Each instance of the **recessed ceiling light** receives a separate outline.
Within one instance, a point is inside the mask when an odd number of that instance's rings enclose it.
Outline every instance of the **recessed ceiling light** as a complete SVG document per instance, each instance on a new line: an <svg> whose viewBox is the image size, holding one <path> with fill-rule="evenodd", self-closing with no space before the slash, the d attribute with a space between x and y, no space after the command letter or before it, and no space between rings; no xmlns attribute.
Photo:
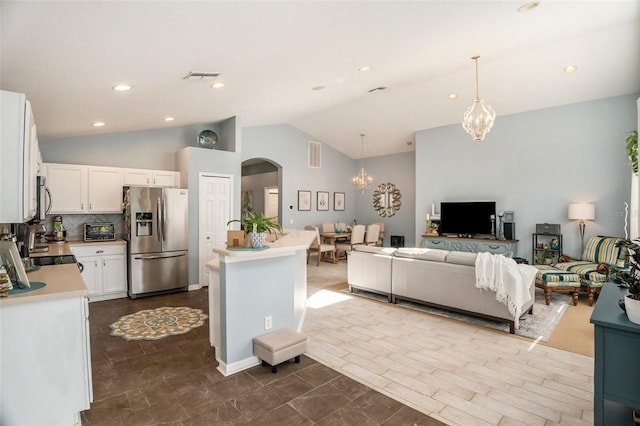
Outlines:
<svg viewBox="0 0 640 426"><path fill-rule="evenodd" d="M128 91L132 89L132 86L127 84L120 84L113 86L112 89L119 92Z"/></svg>
<svg viewBox="0 0 640 426"><path fill-rule="evenodd" d="M364 66L357 69L361 72L364 72L372 70L374 68L371 66Z"/></svg>
<svg viewBox="0 0 640 426"><path fill-rule="evenodd" d="M325 86L316 86L312 88L313 91L317 91L322 90L326 88Z"/></svg>
<svg viewBox="0 0 640 426"><path fill-rule="evenodd" d="M106 123L101 121L99 121L92 123L92 126L95 127L102 127L106 125Z"/></svg>
<svg viewBox="0 0 640 426"><path fill-rule="evenodd" d="M225 83L221 82L217 82L212 84L211 83L210 87L216 89L225 87Z"/></svg>
<svg viewBox="0 0 640 426"><path fill-rule="evenodd" d="M448 95L448 99L452 100L456 100L457 98L457 94L453 93L451 93Z"/></svg>
<svg viewBox="0 0 640 426"><path fill-rule="evenodd" d="M575 65L569 65L565 67L564 66L563 71L566 73L572 73L576 71L578 67Z"/></svg>
<svg viewBox="0 0 640 426"><path fill-rule="evenodd" d="M174 121L175 119L174 117L168 116L169 117L165 117L163 120L163 121L168 122Z"/></svg>
<svg viewBox="0 0 640 426"><path fill-rule="evenodd" d="M518 7L517 11L520 12L526 12L534 9L539 6L540 2L538 1L534 1L525 4L519 7Z"/></svg>

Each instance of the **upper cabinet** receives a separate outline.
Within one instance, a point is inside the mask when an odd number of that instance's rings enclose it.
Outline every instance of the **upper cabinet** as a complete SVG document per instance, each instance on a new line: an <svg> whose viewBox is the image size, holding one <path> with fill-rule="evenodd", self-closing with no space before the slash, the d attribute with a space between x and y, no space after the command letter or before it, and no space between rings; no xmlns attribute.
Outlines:
<svg viewBox="0 0 640 426"><path fill-rule="evenodd" d="M47 184L51 194L52 203L51 214L99 214L122 213L122 192L123 186L154 186L179 187L180 172L137 169L126 169L114 167L92 166L68 164L47 163L43 165L46 170Z"/></svg>
<svg viewBox="0 0 640 426"><path fill-rule="evenodd" d="M24 94L5 91L0 91L0 150L0 223L20 223L28 221L35 216L37 205L36 179L38 172L38 162L41 157L39 149L35 121L32 114L31 107Z"/></svg>
<svg viewBox="0 0 640 426"><path fill-rule="evenodd" d="M51 194L51 209L50 213L82 214L88 212L87 175L88 166L65 164L45 164L47 180L47 185Z"/></svg>
<svg viewBox="0 0 640 426"><path fill-rule="evenodd" d="M47 184L51 194L52 205L51 214L121 213L122 183L122 169L118 168L50 163L46 165L47 173Z"/></svg>
<svg viewBox="0 0 640 426"><path fill-rule="evenodd" d="M123 174L122 169L111 167L104 167L88 166L88 212L93 213L122 213L122 200Z"/></svg>
<svg viewBox="0 0 640 426"><path fill-rule="evenodd" d="M124 169L124 177L123 184L126 186L146 186L169 187L179 187L180 181L180 173L172 171L165 171L141 169Z"/></svg>

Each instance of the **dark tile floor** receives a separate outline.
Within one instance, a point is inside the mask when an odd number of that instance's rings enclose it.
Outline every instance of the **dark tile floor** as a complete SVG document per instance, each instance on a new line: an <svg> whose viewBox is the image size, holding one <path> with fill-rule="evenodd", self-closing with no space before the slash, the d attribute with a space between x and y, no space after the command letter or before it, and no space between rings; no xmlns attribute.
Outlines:
<svg viewBox="0 0 640 426"><path fill-rule="evenodd" d="M94 400L90 409L82 413L83 425L311 425L440 425L444 424L379 393L305 356L298 365L291 362L280 367L277 374L272 374L270 368L258 366L225 378L216 369L217 363L209 340L207 324L184 335L172 336L156 341L126 341L119 337L110 336L109 325L124 315L161 306L185 306L204 309L208 314L208 298L206 289L138 299L122 299L90 303L91 344Z"/></svg>

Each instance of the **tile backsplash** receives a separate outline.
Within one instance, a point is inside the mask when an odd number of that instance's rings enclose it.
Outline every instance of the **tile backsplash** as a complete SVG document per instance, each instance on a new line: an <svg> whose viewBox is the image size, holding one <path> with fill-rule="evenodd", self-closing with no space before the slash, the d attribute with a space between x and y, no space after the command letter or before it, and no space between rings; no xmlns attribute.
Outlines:
<svg viewBox="0 0 640 426"><path fill-rule="evenodd" d="M62 221L64 229L67 231L67 240L82 240L84 236L83 233L83 225L86 223L115 223L116 238L124 238L123 214L97 214L93 215L89 214L86 215L78 214L47 215L45 219L45 225L48 232L53 230L53 218L56 216L62 216Z"/></svg>

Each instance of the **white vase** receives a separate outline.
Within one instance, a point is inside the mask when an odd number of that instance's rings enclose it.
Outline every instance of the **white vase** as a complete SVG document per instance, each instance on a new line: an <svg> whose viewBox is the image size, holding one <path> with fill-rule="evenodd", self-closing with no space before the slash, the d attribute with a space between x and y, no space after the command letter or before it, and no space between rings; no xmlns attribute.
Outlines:
<svg viewBox="0 0 640 426"><path fill-rule="evenodd" d="M249 235L250 239L251 247L256 248L262 248L265 244L266 237L266 233L258 233L250 232Z"/></svg>
<svg viewBox="0 0 640 426"><path fill-rule="evenodd" d="M628 294L625 298L625 309L629 320L634 323L640 325L640 300L631 299Z"/></svg>

